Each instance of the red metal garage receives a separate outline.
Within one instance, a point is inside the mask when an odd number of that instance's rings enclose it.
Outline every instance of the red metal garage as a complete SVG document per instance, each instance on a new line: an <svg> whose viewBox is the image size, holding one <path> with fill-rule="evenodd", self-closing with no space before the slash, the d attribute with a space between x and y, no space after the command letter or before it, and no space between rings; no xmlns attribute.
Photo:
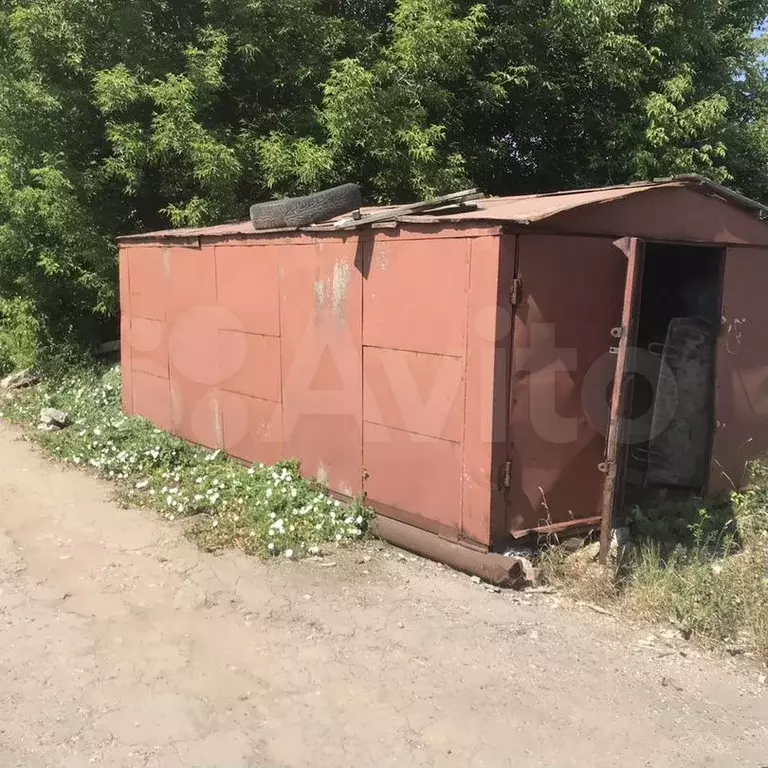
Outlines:
<svg viewBox="0 0 768 768"><path fill-rule="evenodd" d="M135 235L120 240L124 408L178 435L253 463L298 457L306 474L323 478L334 493L350 498L364 491L380 515L478 550L495 550L522 534L596 523L639 489L666 485L696 492L739 486L746 462L768 449L768 230L765 207L700 178L688 177L669 181L527 197L485 199L466 212L407 216L343 232L328 223L295 231L255 232L249 223Z"/></svg>

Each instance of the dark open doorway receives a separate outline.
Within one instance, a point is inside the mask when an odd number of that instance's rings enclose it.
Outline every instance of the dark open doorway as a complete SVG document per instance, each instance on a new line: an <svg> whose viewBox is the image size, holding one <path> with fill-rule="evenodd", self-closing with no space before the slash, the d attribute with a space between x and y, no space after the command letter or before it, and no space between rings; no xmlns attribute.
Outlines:
<svg viewBox="0 0 768 768"><path fill-rule="evenodd" d="M671 491L681 495L701 495L707 484L714 424L715 361L717 336L720 323L721 288L724 256L722 249L705 247L646 243L637 322L636 348L632 357L633 380L627 411L631 425L625 432L626 467L624 505L641 504Z"/></svg>

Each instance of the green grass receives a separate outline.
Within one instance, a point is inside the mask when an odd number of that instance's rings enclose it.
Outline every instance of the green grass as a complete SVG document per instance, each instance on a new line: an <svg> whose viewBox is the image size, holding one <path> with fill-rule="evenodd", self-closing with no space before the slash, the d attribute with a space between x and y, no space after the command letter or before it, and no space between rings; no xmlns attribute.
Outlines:
<svg viewBox="0 0 768 768"><path fill-rule="evenodd" d="M547 581L560 586L574 597L596 603L633 618L674 624L685 635L727 647L733 652L750 653L768 663L768 468L760 462L752 467L750 484L743 492L732 494L727 500L666 502L645 510L633 509L629 519L635 545L618 563L614 560L606 567L598 566L590 549L570 556L557 546L549 546L541 553L540 572Z"/></svg>
<svg viewBox="0 0 768 768"><path fill-rule="evenodd" d="M190 518L189 534L210 551L237 545L249 553L294 558L318 554L325 548L351 544L366 536L372 515L360 499L346 506L329 496L327 489L320 483L302 478L298 462L283 462L275 466L244 466L219 451L205 450L154 428L149 422L124 415L121 409L121 380L119 367L93 367L46 379L39 386L4 396L0 401L0 416L31 429L37 424L42 407L55 407L70 413L73 425L59 432L33 432L46 451L59 460L91 471L114 482L120 498L130 504L154 509L170 520Z"/></svg>
<svg viewBox="0 0 768 768"><path fill-rule="evenodd" d="M683 633L724 644L745 651L752 651L768 662L768 577L766 573L766 551L759 548L750 548L720 556L706 549L678 550L670 556L663 558L658 545L646 544L639 549L620 596L624 609L633 614L674 623Z"/></svg>

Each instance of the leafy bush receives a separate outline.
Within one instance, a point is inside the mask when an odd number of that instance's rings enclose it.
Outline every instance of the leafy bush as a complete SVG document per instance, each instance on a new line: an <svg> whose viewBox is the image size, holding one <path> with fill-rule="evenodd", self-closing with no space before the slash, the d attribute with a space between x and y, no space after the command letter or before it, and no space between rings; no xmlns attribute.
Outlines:
<svg viewBox="0 0 768 768"><path fill-rule="evenodd" d="M205 450L159 430L144 420L123 416L121 409L121 383L119 367L91 369L70 374L54 383L49 380L35 388L7 396L0 404L3 416L24 425L35 425L42 407L54 407L70 413L74 421L71 427L61 431L39 433L42 444L53 456L69 464L87 468L116 483L121 496L126 502L156 509L168 519L195 518L189 532L209 549L237 545L252 553L298 557L319 553L323 546L349 545L366 535L372 514L360 500L345 506L330 497L324 485L301 477L298 462L283 462L273 467L258 465L249 468L227 458L222 452Z"/></svg>
<svg viewBox="0 0 768 768"><path fill-rule="evenodd" d="M117 335L117 234L183 224L201 225L246 218L249 204L277 196L308 192L338 181L359 181L369 202L405 201L471 184L494 194L530 193L699 171L757 197L768 193L768 95L764 62L765 42L753 34L766 17L764 0L702 0L692 3L602 1L470 0L188 0L184 3L138 0L6 0L0 4L0 334L0 367L21 366L67 346L78 350Z"/></svg>

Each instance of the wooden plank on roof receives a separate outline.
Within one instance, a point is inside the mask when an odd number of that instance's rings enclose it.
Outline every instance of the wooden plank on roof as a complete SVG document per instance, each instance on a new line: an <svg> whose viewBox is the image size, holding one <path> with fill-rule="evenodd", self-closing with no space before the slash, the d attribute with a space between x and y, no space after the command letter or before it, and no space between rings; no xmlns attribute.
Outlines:
<svg viewBox="0 0 768 768"><path fill-rule="evenodd" d="M358 218L345 218L333 224L336 229L352 229L362 226L381 222L394 220L402 216L411 215L423 212L430 212L437 208L444 207L448 204L456 204L484 198L484 194L475 189L470 189L428 200L396 207Z"/></svg>

